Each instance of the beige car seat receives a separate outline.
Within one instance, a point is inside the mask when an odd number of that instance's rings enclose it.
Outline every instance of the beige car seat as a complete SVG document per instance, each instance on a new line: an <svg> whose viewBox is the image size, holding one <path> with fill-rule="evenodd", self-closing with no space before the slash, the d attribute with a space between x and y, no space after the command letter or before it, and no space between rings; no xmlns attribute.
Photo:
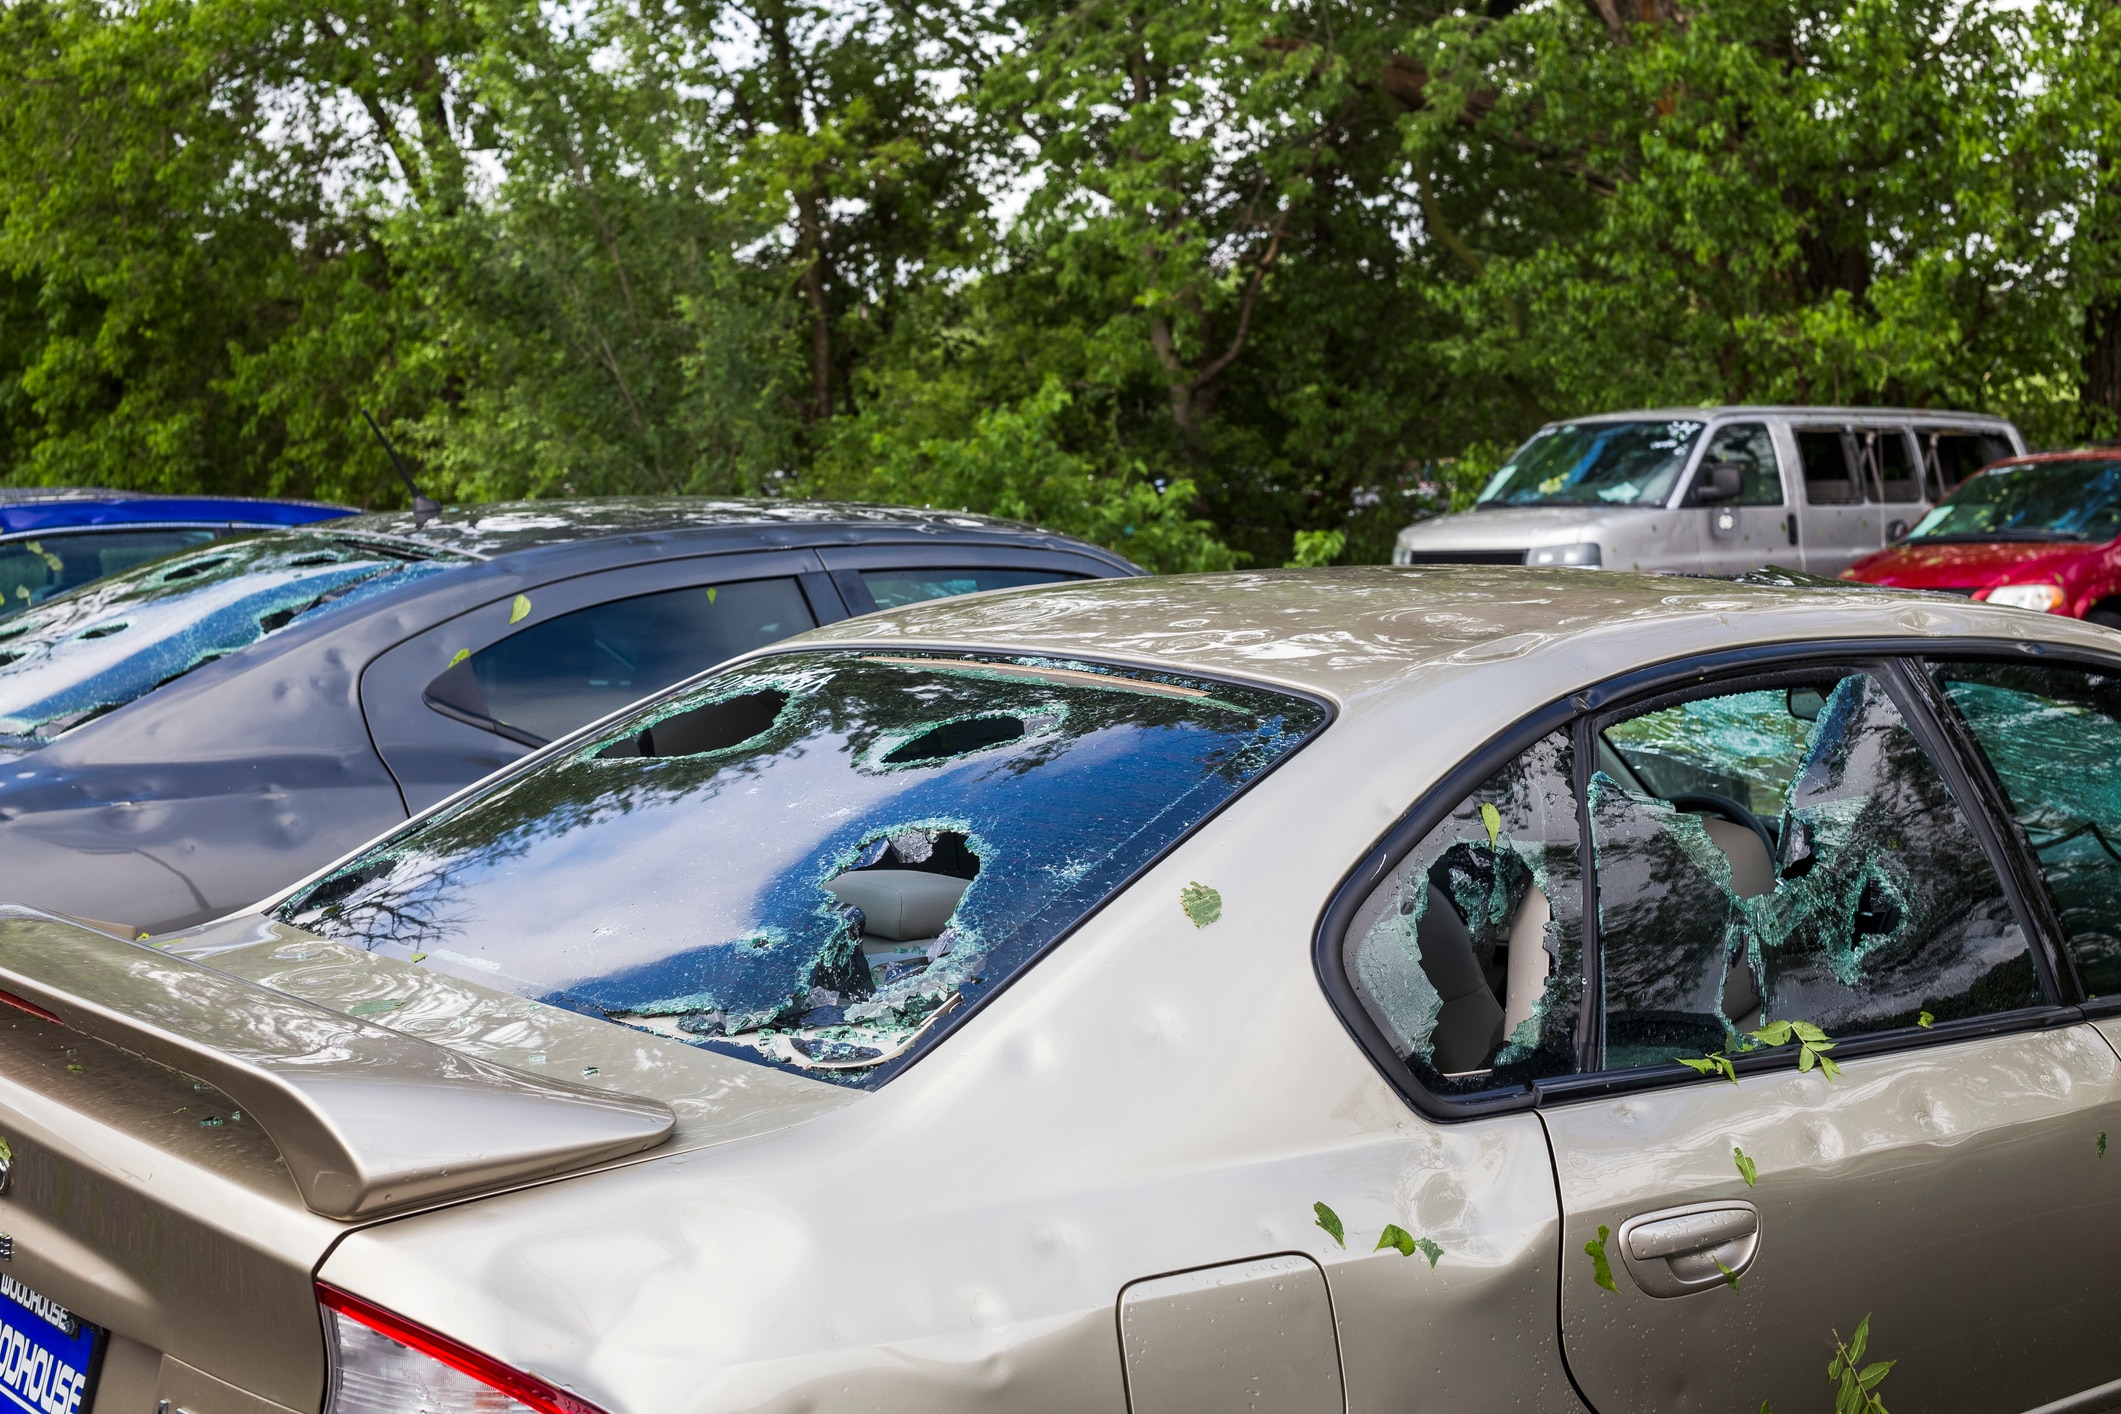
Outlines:
<svg viewBox="0 0 2121 1414"><path fill-rule="evenodd" d="M972 881L948 875L904 869L868 869L844 873L824 885L841 904L860 908L864 916L864 955L873 972L891 963L925 958L947 926Z"/></svg>
<svg viewBox="0 0 2121 1414"><path fill-rule="evenodd" d="M1774 863L1758 834L1747 826L1715 816L1701 816L1701 821L1712 842L1716 844L1730 864L1732 890L1740 897L1754 897L1771 892L1775 883ZM1761 997L1749 958L1741 956L1728 961L1723 990L1723 1013L1740 1032L1756 1029L1761 1023Z"/></svg>

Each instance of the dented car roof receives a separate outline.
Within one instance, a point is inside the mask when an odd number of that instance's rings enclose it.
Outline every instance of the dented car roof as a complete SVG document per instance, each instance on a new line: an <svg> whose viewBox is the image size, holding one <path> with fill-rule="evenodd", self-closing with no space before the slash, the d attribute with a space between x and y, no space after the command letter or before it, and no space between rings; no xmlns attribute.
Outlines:
<svg viewBox="0 0 2121 1414"><path fill-rule="evenodd" d="M957 511L893 507L844 502L670 496L666 497L611 497L561 501L512 501L449 507L428 519L406 510L369 513L335 520L331 529L393 538L484 560L551 545L612 537L732 527L790 526L810 530L833 525L908 530L947 530L955 535L986 530L1019 535L1036 529L1022 523Z"/></svg>
<svg viewBox="0 0 2121 1414"><path fill-rule="evenodd" d="M1944 596L1860 587L1780 586L1590 570L1376 566L1145 578L1006 590L879 613L812 631L792 643L892 640L1116 657L1283 683L1351 701L1420 677L1427 680L1512 662L1541 665L1535 683L1550 684L1555 670L1579 671L1585 679L1610 674L1615 660L1608 649L1592 662L1577 651L1589 641L1636 635L1638 661L1649 663L1737 644L1743 618L1745 640L1896 636L2071 639L2110 650L2113 636L2104 629Z"/></svg>

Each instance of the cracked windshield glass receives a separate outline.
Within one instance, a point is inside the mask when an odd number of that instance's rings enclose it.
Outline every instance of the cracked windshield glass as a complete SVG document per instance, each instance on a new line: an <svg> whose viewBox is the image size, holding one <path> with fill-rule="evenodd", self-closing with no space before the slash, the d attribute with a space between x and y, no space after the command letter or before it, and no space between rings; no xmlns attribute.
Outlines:
<svg viewBox="0 0 2121 1414"><path fill-rule="evenodd" d="M1541 429L1489 478L1476 503L1477 509L1556 504L1664 505L1705 425L1688 419L1571 424Z"/></svg>
<svg viewBox="0 0 2121 1414"><path fill-rule="evenodd" d="M1605 729L1589 802L1598 893L1604 1000L1604 1066L1616 1068L1750 1049L1747 1033L1778 1022L1804 1022L1837 1037L2042 1005L2042 987L2027 939L1961 809L1880 677L1856 670L1700 698L1632 716Z"/></svg>
<svg viewBox="0 0 2121 1414"><path fill-rule="evenodd" d="M948 1016L994 990L1129 878L1323 726L1326 711L1310 701L1250 686L1046 658L846 652L782 654L721 674L393 836L287 901L277 916L300 928L481 985L730 1055L857 1085L876 1083Z"/></svg>
<svg viewBox="0 0 2121 1414"><path fill-rule="evenodd" d="M289 532L232 540L125 571L0 622L0 744L31 747L137 699L168 682L300 620L306 621L420 576L465 563L461 558L327 535Z"/></svg>
<svg viewBox="0 0 2121 1414"><path fill-rule="evenodd" d="M1558 734L1546 738L1483 784L1422 840L1360 907L1347 934L1344 957L1353 987L1371 1018L1426 1085L1439 1093L1458 1093L1576 1069L1574 1033L1582 995L1579 835L1568 739Z"/></svg>
<svg viewBox="0 0 2121 1414"><path fill-rule="evenodd" d="M2121 786L2113 767L2121 757L2121 678L2080 669L1979 663L1938 667L1939 679L1991 765L2050 891L2084 988L2092 997L2121 994Z"/></svg>

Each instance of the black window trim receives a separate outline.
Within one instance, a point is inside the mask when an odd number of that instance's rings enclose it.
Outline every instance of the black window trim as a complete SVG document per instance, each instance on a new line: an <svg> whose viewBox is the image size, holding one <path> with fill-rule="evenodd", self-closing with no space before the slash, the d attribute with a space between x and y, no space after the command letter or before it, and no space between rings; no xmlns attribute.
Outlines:
<svg viewBox="0 0 2121 1414"><path fill-rule="evenodd" d="M2083 1004L2056 915L2000 793L1982 780L1985 763L1937 690L1929 669L1939 659L2068 663L2121 674L2121 657L2066 645L1976 640L1947 648L1934 637L1873 637L1754 645L1682 658L1626 672L1539 708L1506 727L1444 774L1341 879L1321 912L1313 937L1313 971L1342 1026L1401 1098L1431 1121L1456 1122L1618 1093L1723 1080L1665 1064L1551 1077L1461 1097L1441 1096L1423 1086L1368 1015L1346 971L1343 946L1348 928L1367 894L1475 789L1543 737L1562 730L1571 736L1582 866L1585 1003L1578 1031L1579 1054L1591 1054L1604 1020L1596 925L1596 876L1583 801L1592 764L1590 725L1612 711L1723 682L1772 675L1807 665L1874 665L1900 687L1894 698L1967 814L2026 930L2045 992L2057 1000L2045 1006L1848 1038L1835 1043L1836 1059L1915 1049L2001 1034L2049 1029L2121 1011L2121 997ZM1734 1058L1740 1074L1795 1067L1793 1049Z"/></svg>
<svg viewBox="0 0 2121 1414"><path fill-rule="evenodd" d="M730 575L652 589L644 589L585 603L539 622L548 624L568 615L656 595L770 580L793 581L811 613L813 630L849 617L844 595L828 574L812 568L794 572L785 571ZM434 686L455 669L453 664L420 687L419 704L439 715L535 750L552 740L485 715L455 705L435 695ZM472 659L537 625L516 627L471 652ZM514 595L501 594L475 607L468 614L508 602ZM599 570L552 582L558 584L584 581ZM713 557L694 557L700 566L707 569L717 563ZM713 671L724 665L716 664L700 671Z"/></svg>

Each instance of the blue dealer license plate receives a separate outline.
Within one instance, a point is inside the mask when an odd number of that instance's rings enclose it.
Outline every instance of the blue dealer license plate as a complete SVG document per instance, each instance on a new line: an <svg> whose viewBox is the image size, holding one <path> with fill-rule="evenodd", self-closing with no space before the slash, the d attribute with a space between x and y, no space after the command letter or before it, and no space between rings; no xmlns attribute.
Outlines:
<svg viewBox="0 0 2121 1414"><path fill-rule="evenodd" d="M80 1414L87 1406L101 1331L5 1273L0 1273L0 1414Z"/></svg>

